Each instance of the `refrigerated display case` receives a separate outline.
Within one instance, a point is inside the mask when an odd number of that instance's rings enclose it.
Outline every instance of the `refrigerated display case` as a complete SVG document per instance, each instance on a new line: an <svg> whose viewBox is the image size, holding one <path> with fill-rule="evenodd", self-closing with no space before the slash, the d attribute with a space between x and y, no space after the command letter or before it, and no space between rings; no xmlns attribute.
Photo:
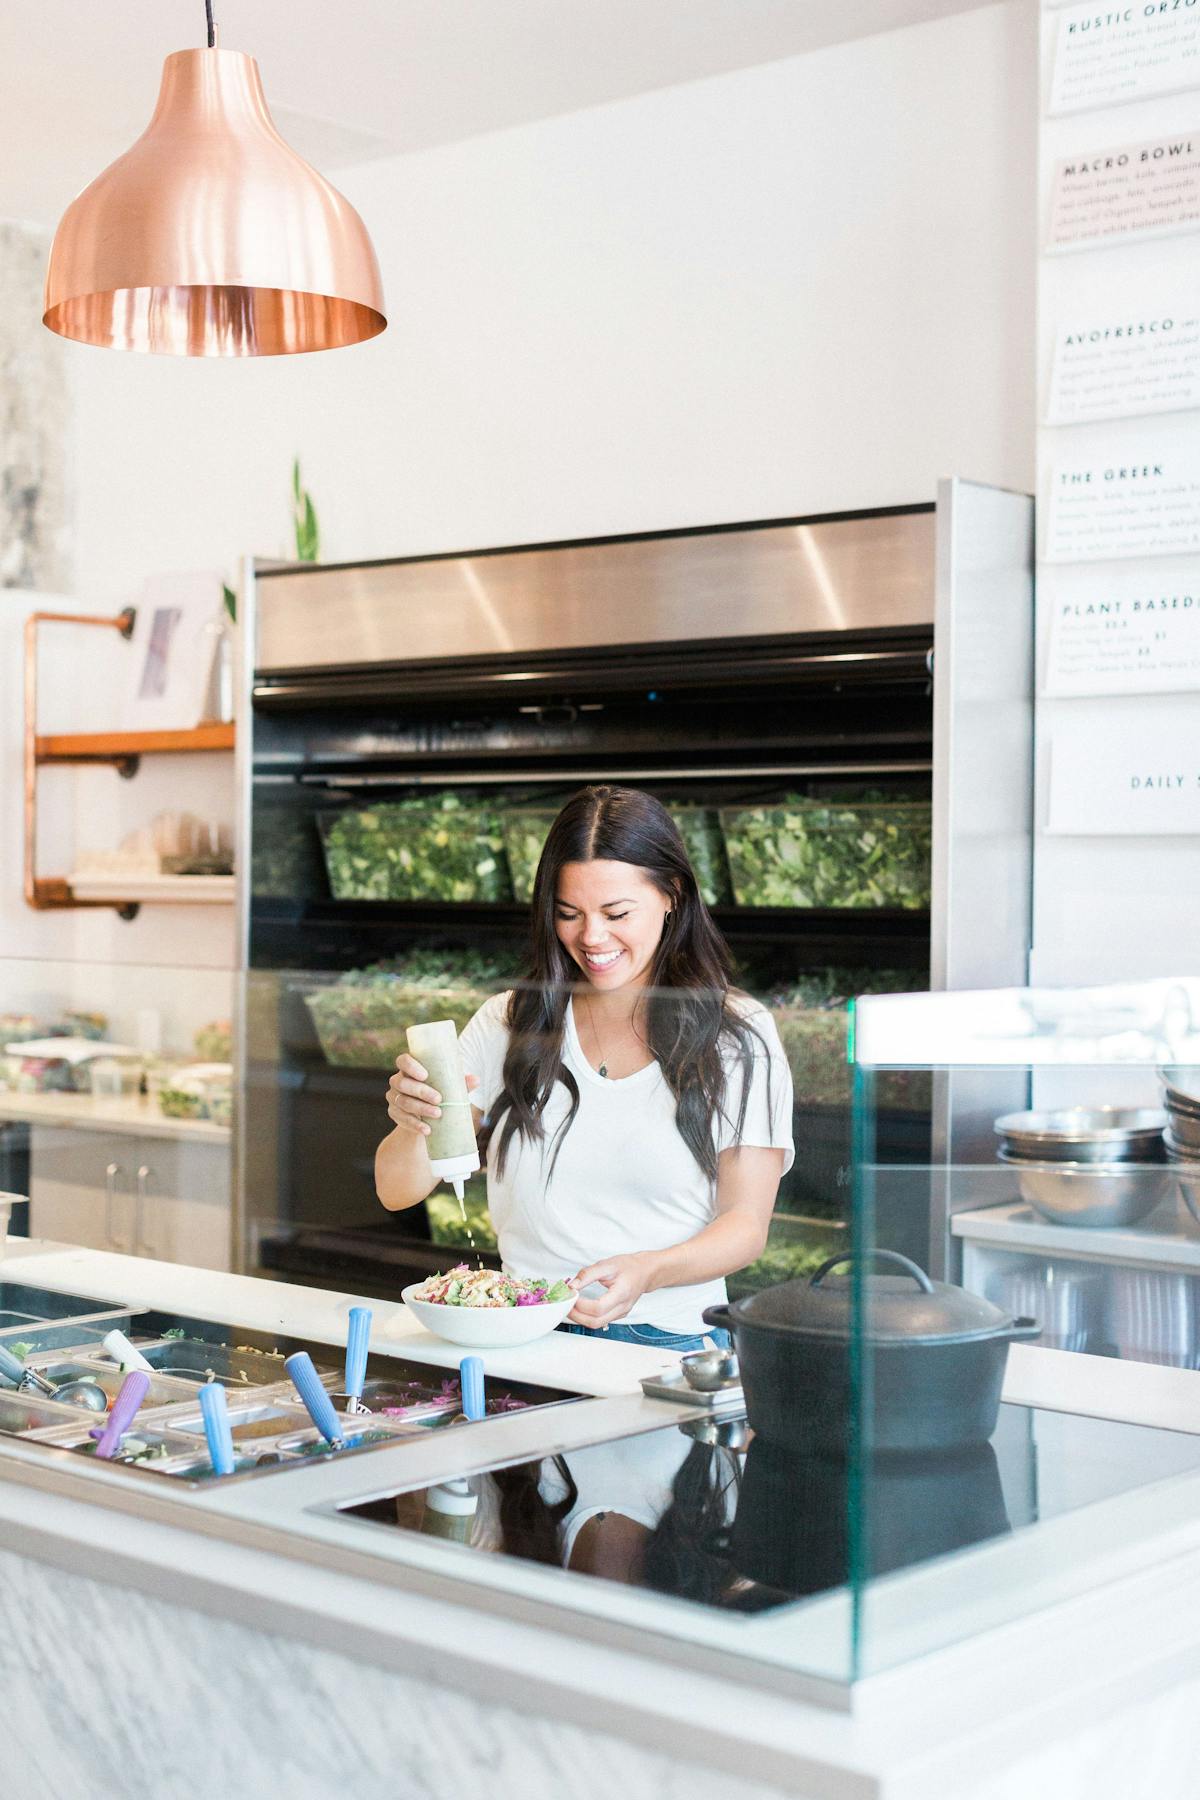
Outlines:
<svg viewBox="0 0 1200 1800"><path fill-rule="evenodd" d="M440 1016L455 1016L507 985L526 927L529 891L532 833L580 785L617 780L654 791L687 825L695 855L702 824L714 916L735 954L741 985L777 1009L795 1074L797 1163L783 1186L769 1264L746 1277L758 1284L813 1219L812 1241L844 1225L849 1194L850 1106L842 1006L857 991L957 984L960 969L987 967L993 980L1023 979L1028 942L1031 751L1031 503L1024 497L948 481L935 504L339 567L247 569L242 612L248 642L238 769L243 813L239 907L242 1116L254 1124L238 1137L238 1201L243 1267L391 1295L460 1248L462 1220L431 1226L428 1208L387 1216L374 1195L373 1156L387 1125L383 1093L404 1026L434 1003L411 969L440 969ZM728 897L723 821L793 797L816 814L920 821L904 838L902 878L817 896L821 904L738 903ZM939 1124L929 1083L893 1095L884 1126L892 1155L928 1166ZM493 838L450 843L449 826L463 816L501 820L498 854ZM969 930L983 891L1004 894L984 937ZM924 881L911 879L921 831L931 849ZM988 742L1009 750L999 770L988 763ZM524 827L509 873L505 840Z"/></svg>

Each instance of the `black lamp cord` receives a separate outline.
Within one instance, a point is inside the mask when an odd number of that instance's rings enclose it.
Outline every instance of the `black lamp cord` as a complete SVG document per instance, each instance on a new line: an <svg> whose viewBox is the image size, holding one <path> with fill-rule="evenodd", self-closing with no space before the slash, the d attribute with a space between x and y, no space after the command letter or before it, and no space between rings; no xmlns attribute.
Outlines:
<svg viewBox="0 0 1200 1800"><path fill-rule="evenodd" d="M210 49L215 47L215 28L214 24L212 0L205 0L207 27L207 44Z"/></svg>

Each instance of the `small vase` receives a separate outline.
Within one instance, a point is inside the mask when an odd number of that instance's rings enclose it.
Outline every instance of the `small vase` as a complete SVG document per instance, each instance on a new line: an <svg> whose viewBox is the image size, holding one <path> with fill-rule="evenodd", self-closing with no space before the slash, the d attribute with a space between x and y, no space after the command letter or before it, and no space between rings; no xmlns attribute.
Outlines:
<svg viewBox="0 0 1200 1800"><path fill-rule="evenodd" d="M205 631L211 640L208 672L205 687L201 723L232 723L235 715L234 680L234 647L228 620L223 615L211 621Z"/></svg>

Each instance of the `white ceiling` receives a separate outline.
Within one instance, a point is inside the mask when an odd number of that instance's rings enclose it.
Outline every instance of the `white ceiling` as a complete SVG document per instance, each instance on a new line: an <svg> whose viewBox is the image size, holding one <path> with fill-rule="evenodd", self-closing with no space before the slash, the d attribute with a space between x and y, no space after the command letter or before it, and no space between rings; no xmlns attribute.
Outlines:
<svg viewBox="0 0 1200 1800"><path fill-rule="evenodd" d="M258 58L273 116L284 135L318 166L329 169L445 143L815 49L823 45L961 11L988 0L333 0L214 0L223 47L250 51ZM163 57L171 51L204 43L203 0L5 0L0 12L0 216L54 223L70 198L138 135L152 112Z"/></svg>

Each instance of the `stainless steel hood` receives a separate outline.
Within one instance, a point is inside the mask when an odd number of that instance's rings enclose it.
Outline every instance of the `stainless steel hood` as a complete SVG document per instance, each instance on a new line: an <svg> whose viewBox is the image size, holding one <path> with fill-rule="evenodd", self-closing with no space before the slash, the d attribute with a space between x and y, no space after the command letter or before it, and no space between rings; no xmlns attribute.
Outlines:
<svg viewBox="0 0 1200 1800"><path fill-rule="evenodd" d="M342 566L258 570L256 674L265 678L321 671L596 651L638 646L664 648L800 637L840 638L847 633L933 631L935 509L924 506L822 518L778 521Z"/></svg>

